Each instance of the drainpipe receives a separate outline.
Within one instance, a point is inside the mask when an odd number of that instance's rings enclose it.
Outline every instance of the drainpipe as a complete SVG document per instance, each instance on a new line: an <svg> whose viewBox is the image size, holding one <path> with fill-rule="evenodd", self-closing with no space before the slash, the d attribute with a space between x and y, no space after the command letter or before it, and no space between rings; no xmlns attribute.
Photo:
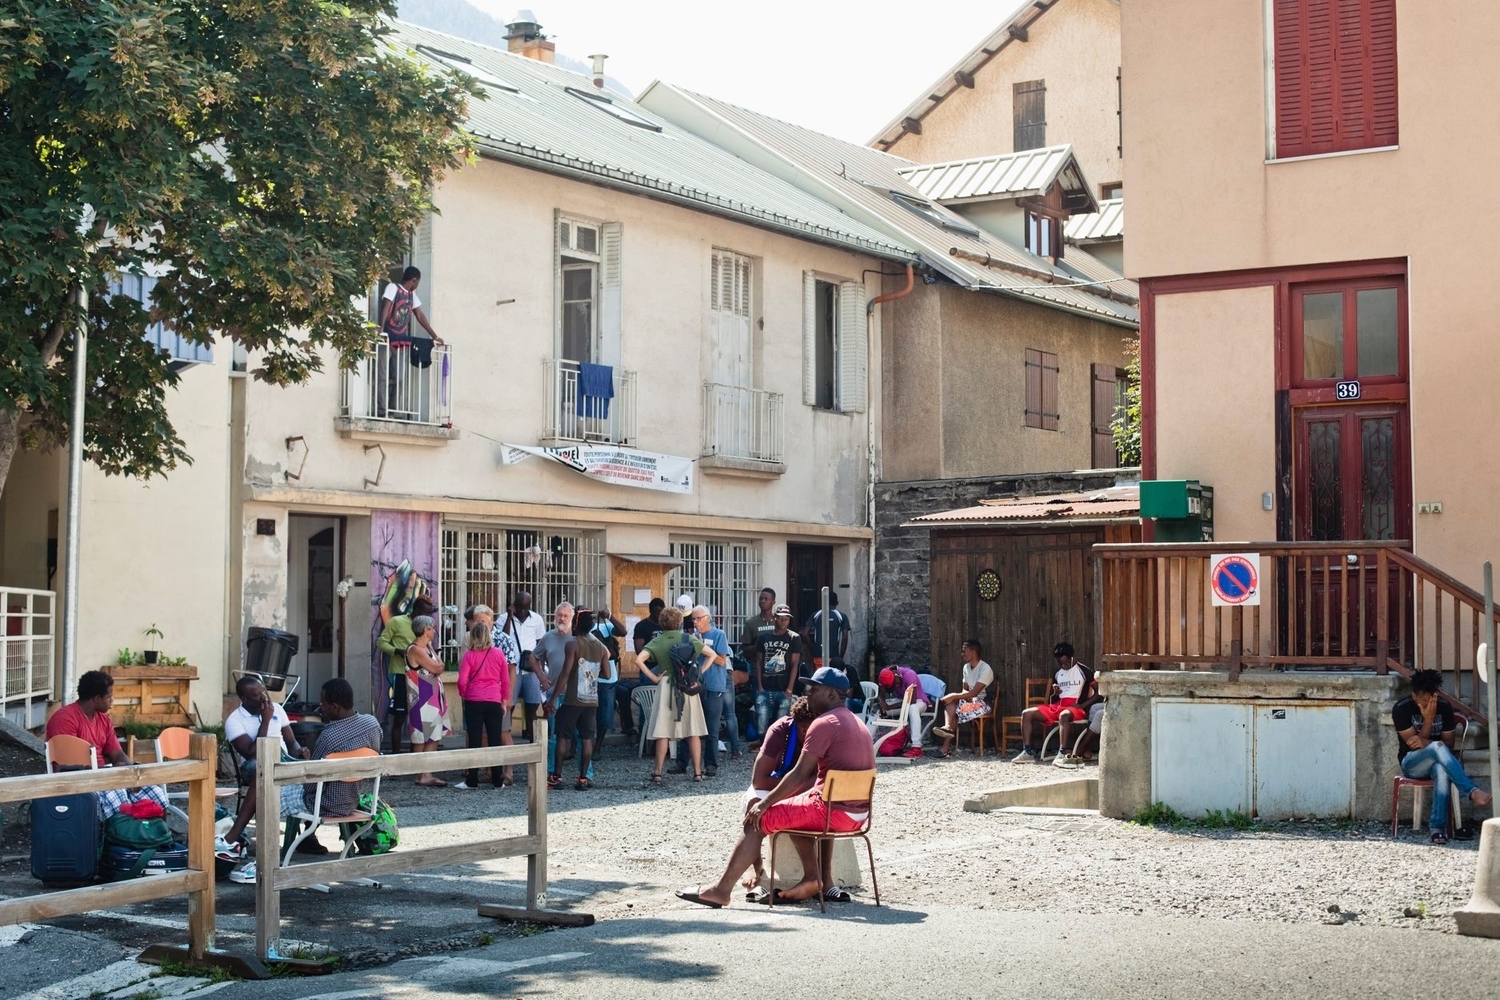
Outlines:
<svg viewBox="0 0 1500 1000"><path fill-rule="evenodd" d="M78 311L73 354L73 389L69 446L65 539L65 583L63 607L62 690L55 693L59 702L65 701L74 689L77 676L79 619L80 572L81 500L85 403L87 388L86 365L88 334L89 295L85 275L79 274L76 298ZM26 721L30 723L30 708L28 703Z"/></svg>
<svg viewBox="0 0 1500 1000"><path fill-rule="evenodd" d="M872 400L867 399L867 519L872 532L868 561L869 634L871 638L871 649L867 651L867 657L872 656L876 622L875 585L875 500L876 466L875 407ZM867 305L867 358L874 356L873 315L877 305L906 297L914 290L915 276L913 264L907 263L906 268L906 285L896 292L875 297Z"/></svg>

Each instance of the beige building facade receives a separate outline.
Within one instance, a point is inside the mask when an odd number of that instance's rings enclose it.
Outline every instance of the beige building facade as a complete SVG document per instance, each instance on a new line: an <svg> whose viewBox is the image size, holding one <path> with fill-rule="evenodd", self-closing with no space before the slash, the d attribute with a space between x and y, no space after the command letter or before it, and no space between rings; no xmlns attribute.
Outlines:
<svg viewBox="0 0 1500 1000"><path fill-rule="evenodd" d="M1353 6L1341 30L1365 44L1365 89L1329 114L1326 134L1304 129L1301 83L1289 64L1307 42L1300 4L1243 0L1216 5L1212 19L1187 0L1147 0L1125 6L1126 176L1136 209L1125 268L1142 282L1146 476L1197 479L1215 486L1217 537L1250 540L1409 539L1417 555L1473 586L1497 522L1487 498L1497 486L1493 463L1478 457L1466 427L1488 427L1500 413L1484 378L1500 359L1486 290L1453 262L1447 234L1472 224L1471 213L1450 213L1423 191L1439 159L1460 144L1483 157L1494 136L1473 127L1466 109L1500 96L1492 53L1500 35L1490 7L1477 1L1432 5L1388 0ZM1462 81L1467 100L1456 103L1434 80Z"/></svg>

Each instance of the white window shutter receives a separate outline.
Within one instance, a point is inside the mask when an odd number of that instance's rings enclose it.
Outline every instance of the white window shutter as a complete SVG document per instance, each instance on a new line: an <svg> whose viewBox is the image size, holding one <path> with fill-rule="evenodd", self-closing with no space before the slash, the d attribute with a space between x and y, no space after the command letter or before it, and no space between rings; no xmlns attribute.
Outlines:
<svg viewBox="0 0 1500 1000"><path fill-rule="evenodd" d="M804 286L803 347L803 388L804 404L817 406L817 329L816 278L813 272L805 271L803 275Z"/></svg>
<svg viewBox="0 0 1500 1000"><path fill-rule="evenodd" d="M838 408L846 412L861 412L865 411L868 388L866 294L865 285L857 282L842 282L840 286L840 308L838 340Z"/></svg>
<svg viewBox="0 0 1500 1000"><path fill-rule="evenodd" d="M600 363L618 368L621 361L622 318L622 223L604 223L600 230L601 257L600 274Z"/></svg>
<svg viewBox="0 0 1500 1000"><path fill-rule="evenodd" d="M425 315L434 322L434 291L435 287L433 269L433 214L427 213L413 232L410 255L412 265L421 270L421 279L417 294L422 301Z"/></svg>

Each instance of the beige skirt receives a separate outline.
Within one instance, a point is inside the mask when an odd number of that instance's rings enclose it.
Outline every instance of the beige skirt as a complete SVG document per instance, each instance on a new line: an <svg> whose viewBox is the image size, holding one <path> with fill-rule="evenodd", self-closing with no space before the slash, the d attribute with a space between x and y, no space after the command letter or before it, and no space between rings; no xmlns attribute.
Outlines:
<svg viewBox="0 0 1500 1000"><path fill-rule="evenodd" d="M681 739L693 736L705 736L708 732L700 697L696 695L684 697L681 718L677 718L675 693L668 679L663 678L658 688L654 713L648 729L648 739Z"/></svg>

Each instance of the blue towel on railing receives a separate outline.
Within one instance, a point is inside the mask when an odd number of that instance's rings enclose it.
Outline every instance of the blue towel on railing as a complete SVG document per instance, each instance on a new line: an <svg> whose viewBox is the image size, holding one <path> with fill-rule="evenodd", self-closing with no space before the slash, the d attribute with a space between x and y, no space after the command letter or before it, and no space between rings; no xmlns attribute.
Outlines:
<svg viewBox="0 0 1500 1000"><path fill-rule="evenodd" d="M578 390L576 396L576 414L580 416L595 417L601 419L608 419L610 401L614 397L613 374L612 366L595 364L587 362L579 362Z"/></svg>

